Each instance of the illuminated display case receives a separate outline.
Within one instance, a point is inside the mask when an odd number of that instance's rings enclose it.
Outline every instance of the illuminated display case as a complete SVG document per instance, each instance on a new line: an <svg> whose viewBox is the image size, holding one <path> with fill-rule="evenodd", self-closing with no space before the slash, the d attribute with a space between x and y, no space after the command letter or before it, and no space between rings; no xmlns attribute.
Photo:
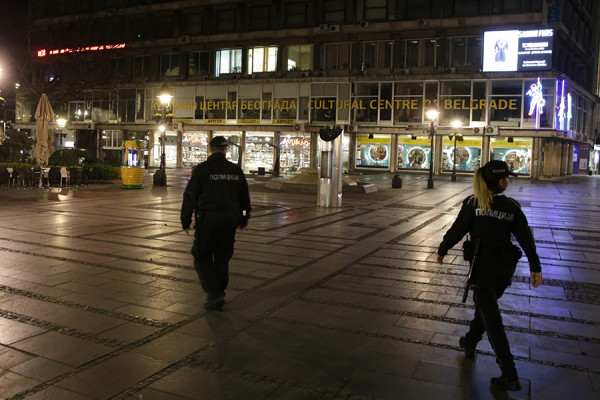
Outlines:
<svg viewBox="0 0 600 400"><path fill-rule="evenodd" d="M182 139L183 165L187 167L192 167L206 160L208 155L207 144L207 134L190 134L188 135L184 135Z"/></svg>
<svg viewBox="0 0 600 400"><path fill-rule="evenodd" d="M246 137L245 150L244 156L245 160L244 166L247 171L257 170L258 167L263 167L268 170L272 170L274 163L273 133L269 135L249 135Z"/></svg>
<svg viewBox="0 0 600 400"><path fill-rule="evenodd" d="M462 141L456 141L456 172L473 172L480 167L481 159L481 153L482 139L477 137L463 137ZM442 171L453 171L454 153L454 140L450 140L448 137L443 140L442 163Z"/></svg>
<svg viewBox="0 0 600 400"><path fill-rule="evenodd" d="M501 160L506 162L512 171L520 175L531 175L531 159L533 138L491 138L490 147L490 160Z"/></svg>
<svg viewBox="0 0 600 400"><path fill-rule="evenodd" d="M431 143L430 139L426 137L402 137L398 137L398 153L397 168L404 169L409 169L424 170L429 168Z"/></svg>
<svg viewBox="0 0 600 400"><path fill-rule="evenodd" d="M281 151L280 158L280 165L283 171L290 173L298 172L300 168L310 167L310 136L294 136L288 135L281 137L280 147Z"/></svg>
<svg viewBox="0 0 600 400"><path fill-rule="evenodd" d="M384 135L370 135L373 137L369 139L369 135L357 135L356 152L356 168L389 168L390 152L390 136Z"/></svg>

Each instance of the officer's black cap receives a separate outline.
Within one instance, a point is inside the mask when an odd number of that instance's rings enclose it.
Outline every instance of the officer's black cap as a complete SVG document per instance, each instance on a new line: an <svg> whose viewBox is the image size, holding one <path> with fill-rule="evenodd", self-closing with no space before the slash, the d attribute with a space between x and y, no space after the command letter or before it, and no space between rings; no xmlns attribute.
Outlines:
<svg viewBox="0 0 600 400"><path fill-rule="evenodd" d="M519 175L510 170L506 162L499 160L493 160L483 165L483 176L486 182L490 183L497 182L502 179L510 175L515 177Z"/></svg>
<svg viewBox="0 0 600 400"><path fill-rule="evenodd" d="M221 149L222 149L229 146L229 143L225 137L221 136L214 136L210 142L210 148Z"/></svg>

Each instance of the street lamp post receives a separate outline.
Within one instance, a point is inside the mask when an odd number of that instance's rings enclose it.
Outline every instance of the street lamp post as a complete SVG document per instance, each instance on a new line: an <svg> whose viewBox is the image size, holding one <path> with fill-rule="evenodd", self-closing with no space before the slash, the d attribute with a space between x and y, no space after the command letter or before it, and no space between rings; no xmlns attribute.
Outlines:
<svg viewBox="0 0 600 400"><path fill-rule="evenodd" d="M429 131L431 139L430 155L429 174L428 182L427 187L429 189L433 189L434 187L433 173L434 151L434 136L435 130L434 121L439 117L439 113L436 109L432 109L426 112L427 117L431 120Z"/></svg>
<svg viewBox="0 0 600 400"><path fill-rule="evenodd" d="M452 122L452 125L455 130L454 137L454 141L453 162L453 169L452 174L451 181L455 182L456 180L456 164L457 142L457 137L459 136L458 131L462 125L462 123L460 120L456 120ZM462 135L461 138L462 140Z"/></svg>
<svg viewBox="0 0 600 400"><path fill-rule="evenodd" d="M166 125L172 122L173 117L169 110L169 106L172 98L171 91L166 84L163 84L157 97L159 98L161 104L160 113L154 115L154 120L161 125L159 125L159 130L162 134L159 136L160 148L161 152L159 169L155 173L153 179L154 186L167 186L166 171Z"/></svg>

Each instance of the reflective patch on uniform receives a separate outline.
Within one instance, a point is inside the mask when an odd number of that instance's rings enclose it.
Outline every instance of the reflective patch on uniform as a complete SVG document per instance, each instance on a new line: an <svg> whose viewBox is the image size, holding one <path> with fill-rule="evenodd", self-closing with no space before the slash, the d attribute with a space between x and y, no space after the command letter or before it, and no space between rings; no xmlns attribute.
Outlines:
<svg viewBox="0 0 600 400"><path fill-rule="evenodd" d="M489 209L485 211L479 208L475 210L475 215L478 216L486 217L490 217L501 220L513 221L514 219L514 214L506 211L495 210Z"/></svg>
<svg viewBox="0 0 600 400"><path fill-rule="evenodd" d="M214 181L239 181L240 179L239 175L233 174L209 174L209 180Z"/></svg>

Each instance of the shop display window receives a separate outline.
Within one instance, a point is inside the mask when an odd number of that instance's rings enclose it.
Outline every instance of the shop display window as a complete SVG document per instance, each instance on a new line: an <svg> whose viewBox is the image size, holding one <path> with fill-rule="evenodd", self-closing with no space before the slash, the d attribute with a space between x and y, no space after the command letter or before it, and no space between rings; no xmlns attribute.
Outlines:
<svg viewBox="0 0 600 400"><path fill-rule="evenodd" d="M390 152L390 135L357 135L356 152L356 168L389 168Z"/></svg>
<svg viewBox="0 0 600 400"><path fill-rule="evenodd" d="M429 168L431 148L431 142L430 138L424 137L398 137L398 152L397 167L403 169L408 169L425 170Z"/></svg>
<svg viewBox="0 0 600 400"><path fill-rule="evenodd" d="M208 155L208 149L207 134L190 134L192 133L182 136L183 165L187 167L192 167L206 160Z"/></svg>
<svg viewBox="0 0 600 400"><path fill-rule="evenodd" d="M294 136L288 135L281 137L280 146L280 165L283 171L289 173L299 172L300 168L305 168L310 166L310 136Z"/></svg>
<svg viewBox="0 0 600 400"><path fill-rule="evenodd" d="M168 135L166 136L165 157L165 165L168 167L176 167L177 161L177 136L172 136ZM153 150L153 165L157 166L160 165L161 151L161 147L159 138L161 134L155 134L155 138Z"/></svg>
<svg viewBox="0 0 600 400"><path fill-rule="evenodd" d="M273 133L272 132L269 136L259 135L250 135L246 136L245 151L244 155L245 157L245 161L244 166L247 171L257 170L259 166L269 170L273 169L274 161Z"/></svg>
<svg viewBox="0 0 600 400"><path fill-rule="evenodd" d="M456 171L461 172L473 172L480 167L481 161L481 153L482 139L477 137L463 137L462 141L456 140ZM446 138L443 140L442 163L442 171L452 171L454 168L454 162L455 144L453 139Z"/></svg>
<svg viewBox="0 0 600 400"><path fill-rule="evenodd" d="M490 147L490 160L501 160L506 162L511 170L516 173L522 175L531 175L531 164L532 148L533 138L517 138L503 137L501 138L491 138Z"/></svg>

